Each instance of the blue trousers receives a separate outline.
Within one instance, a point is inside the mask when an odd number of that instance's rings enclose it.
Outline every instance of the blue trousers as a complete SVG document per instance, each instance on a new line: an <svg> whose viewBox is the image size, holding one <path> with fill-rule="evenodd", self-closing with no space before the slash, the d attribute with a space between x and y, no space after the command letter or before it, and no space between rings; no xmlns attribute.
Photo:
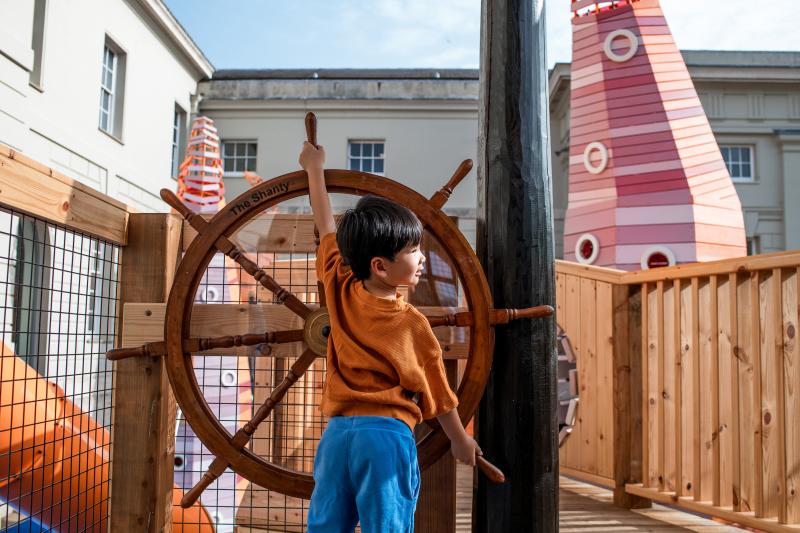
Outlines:
<svg viewBox="0 0 800 533"><path fill-rule="evenodd" d="M315 485L310 502L307 533L352 533L360 520L362 533L414 533L414 514L420 487L420 474L414 437L407 424L397 419L379 416L336 416L330 418L319 443L314 462L313 474Z"/></svg>

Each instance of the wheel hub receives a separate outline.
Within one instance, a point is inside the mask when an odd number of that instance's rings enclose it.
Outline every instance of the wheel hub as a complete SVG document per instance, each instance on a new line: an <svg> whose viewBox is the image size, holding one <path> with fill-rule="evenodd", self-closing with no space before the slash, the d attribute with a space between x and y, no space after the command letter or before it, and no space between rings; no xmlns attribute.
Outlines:
<svg viewBox="0 0 800 533"><path fill-rule="evenodd" d="M326 354L327 348L328 338L330 334L330 318L326 307L322 307L313 311L307 318L304 327L304 339L307 345L312 351L321 356Z"/></svg>

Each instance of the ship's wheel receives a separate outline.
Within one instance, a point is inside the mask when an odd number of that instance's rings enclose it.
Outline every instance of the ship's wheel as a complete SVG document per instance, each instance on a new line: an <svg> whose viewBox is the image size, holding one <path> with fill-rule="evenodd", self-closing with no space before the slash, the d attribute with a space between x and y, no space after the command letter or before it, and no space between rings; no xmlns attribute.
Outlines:
<svg viewBox="0 0 800 533"><path fill-rule="evenodd" d="M196 435L216 458L196 486L186 493L181 503L185 507L191 506L205 489L229 467L252 483L293 497L310 498L314 484L312 474L285 468L253 453L247 446L257 427L268 417L290 388L318 357L325 357L330 328L323 287L319 287L320 306L309 306L280 285L236 246L230 237L242 226L264 211L284 201L308 194L308 178L305 171L297 171L262 182L233 200L209 221L190 211L169 189L161 190L161 197L183 216L198 233L187 249L179 265L169 294L164 325L164 341L149 343L140 347L110 350L107 357L114 360L135 356L164 356L169 377L177 401ZM455 224L441 209L456 186L469 172L473 163L468 160L462 163L447 184L429 199L396 181L369 173L349 170L324 170L328 192L356 195L374 194L385 197L411 209L421 221L426 231L435 237L451 260L463 287L466 311L428 317L431 327L468 327L470 338L466 367L457 391L459 417L463 424L468 423L475 413L489 375L493 355L494 326L516 319L548 316L554 311L550 306L542 306L525 309L494 309L486 280L476 255ZM306 349L250 420L233 435L226 430L211 410L196 379L192 354L218 348L304 342ZM190 328L195 293L209 263L216 252L222 252L236 262L262 286L274 294L277 301L304 320L304 328L295 330L263 332L209 338L191 337ZM449 450L449 440L435 419L426 421L431 429L417 441L420 468L425 470ZM478 465L493 481L503 481L502 473L480 456ZM316 118L310 112L306 118L307 139L316 146Z"/></svg>

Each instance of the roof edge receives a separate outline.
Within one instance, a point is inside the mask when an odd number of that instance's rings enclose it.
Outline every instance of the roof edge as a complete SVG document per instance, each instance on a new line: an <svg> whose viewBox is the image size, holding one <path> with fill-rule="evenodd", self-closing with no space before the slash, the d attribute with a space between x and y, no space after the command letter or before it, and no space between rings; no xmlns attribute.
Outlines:
<svg viewBox="0 0 800 533"><path fill-rule="evenodd" d="M366 69L352 68L333 69L329 68L314 69L310 68L302 68L300 69L219 69L214 72L212 80L299 79L357 79L361 80L368 79L382 80L386 79L441 80L464 80L477 81L479 77L479 69L454 69L450 68L436 69L424 68L426 69L400 68L395 69L385 68Z"/></svg>
<svg viewBox="0 0 800 533"><path fill-rule="evenodd" d="M170 10L162 0L133 0L144 9L175 44L178 49L197 71L201 78L211 78L215 70L213 65Z"/></svg>

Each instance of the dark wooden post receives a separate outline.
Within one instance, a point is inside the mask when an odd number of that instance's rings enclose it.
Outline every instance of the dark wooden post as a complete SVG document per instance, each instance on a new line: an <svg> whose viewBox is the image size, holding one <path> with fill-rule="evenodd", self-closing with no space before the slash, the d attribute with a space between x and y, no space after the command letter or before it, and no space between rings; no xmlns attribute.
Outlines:
<svg viewBox="0 0 800 533"><path fill-rule="evenodd" d="M555 278L548 106L548 80L546 66L544 0L482 0L481 91L478 188L478 223L477 246L493 295L495 308L518 308L546 304L555 306ZM507 474L507 484L493 485L480 475L474 500L473 531L554 532L558 530L558 460L556 406L556 358L554 317L546 319L522 320L497 328L493 368L477 418L478 440L485 455Z"/></svg>
<svg viewBox="0 0 800 533"><path fill-rule="evenodd" d="M162 359L138 357L115 362L114 407L110 531L154 533L172 532L172 495L176 404ZM166 302L181 252L182 218L173 214L132 214L129 221L127 246L122 250L120 289L120 308L124 312L124 303L141 302ZM117 330L119 340L125 335L119 326L124 315L120 312Z"/></svg>

